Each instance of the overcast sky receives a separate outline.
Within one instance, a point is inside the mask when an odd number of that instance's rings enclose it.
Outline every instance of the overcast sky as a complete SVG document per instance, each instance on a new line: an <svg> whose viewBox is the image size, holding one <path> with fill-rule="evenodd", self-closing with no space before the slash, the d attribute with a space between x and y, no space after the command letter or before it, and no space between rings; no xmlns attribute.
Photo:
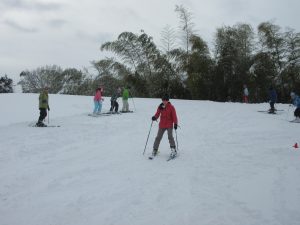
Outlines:
<svg viewBox="0 0 300 225"><path fill-rule="evenodd" d="M296 32L300 32L300 0L294 0L184 0L52 0L0 0L0 76L6 75L18 82L20 72L24 70L33 70L44 65L57 65L63 68L74 68L81 69L85 67L92 71L90 61L103 58L110 53L98 50L102 43L115 40L120 33L124 31L139 33L141 29L154 38L154 42L159 45L161 32L166 25L177 28L179 23L178 15L174 10L176 5L182 5L194 15L193 21L198 34L211 45L216 28L226 25L231 26L239 22L250 23L255 30L260 22L270 21L284 28L288 27L293 28Z"/></svg>

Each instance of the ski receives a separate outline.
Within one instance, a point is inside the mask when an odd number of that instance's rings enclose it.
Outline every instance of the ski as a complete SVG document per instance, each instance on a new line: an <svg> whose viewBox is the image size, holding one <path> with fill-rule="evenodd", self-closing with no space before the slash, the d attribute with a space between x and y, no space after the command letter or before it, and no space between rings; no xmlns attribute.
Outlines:
<svg viewBox="0 0 300 225"><path fill-rule="evenodd" d="M276 112L278 111L273 112L265 111L256 111L258 112L266 114L270 114L279 115L283 113L283 111L280 111Z"/></svg>
<svg viewBox="0 0 300 225"><path fill-rule="evenodd" d="M166 161L175 160L173 159L177 158L177 154L173 156L171 154L169 157Z"/></svg>
<svg viewBox="0 0 300 225"><path fill-rule="evenodd" d="M267 113L271 111L267 110L259 110L256 112L266 112ZM277 112L283 112L285 110L276 110L275 108L275 112L279 111Z"/></svg>
<svg viewBox="0 0 300 225"><path fill-rule="evenodd" d="M104 112L106 113L101 113L101 115L119 115L123 113L120 112Z"/></svg>
<svg viewBox="0 0 300 225"><path fill-rule="evenodd" d="M119 111L122 113L133 113L135 111Z"/></svg>
<svg viewBox="0 0 300 225"><path fill-rule="evenodd" d="M256 112L268 113L272 114L276 114L276 112L264 111L265 110L260 110Z"/></svg>
<svg viewBox="0 0 300 225"><path fill-rule="evenodd" d="M300 120L294 119L296 120L292 120L288 122L295 123L300 123Z"/></svg>
<svg viewBox="0 0 300 225"><path fill-rule="evenodd" d="M88 114L88 116L95 117L108 116L113 115L110 113L101 113L99 114Z"/></svg>
<svg viewBox="0 0 300 225"><path fill-rule="evenodd" d="M34 125L30 125L30 127L35 127L42 128L46 128L49 127L47 128L61 127L60 125L50 125L40 126Z"/></svg>

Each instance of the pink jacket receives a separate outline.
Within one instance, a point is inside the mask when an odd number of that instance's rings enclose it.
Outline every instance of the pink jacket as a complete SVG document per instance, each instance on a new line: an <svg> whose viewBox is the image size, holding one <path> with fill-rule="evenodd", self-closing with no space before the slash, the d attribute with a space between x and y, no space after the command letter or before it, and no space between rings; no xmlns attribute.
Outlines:
<svg viewBox="0 0 300 225"><path fill-rule="evenodd" d="M173 123L176 124L178 124L178 121L175 108L174 107L169 101L166 106L161 105L163 104L163 103L158 107L157 111L154 116L158 119L160 116L159 128L171 128L173 127Z"/></svg>
<svg viewBox="0 0 300 225"><path fill-rule="evenodd" d="M98 90L95 95L94 97L94 101L101 101L102 99L101 91L99 90Z"/></svg>

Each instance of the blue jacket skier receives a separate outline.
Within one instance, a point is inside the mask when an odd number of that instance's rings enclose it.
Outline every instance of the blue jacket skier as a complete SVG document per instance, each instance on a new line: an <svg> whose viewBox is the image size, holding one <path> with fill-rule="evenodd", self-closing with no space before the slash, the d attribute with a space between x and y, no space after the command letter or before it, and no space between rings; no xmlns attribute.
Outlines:
<svg viewBox="0 0 300 225"><path fill-rule="evenodd" d="M277 101L277 94L274 88L271 86L269 89L269 98L270 108L269 113L275 113L275 108L274 106Z"/></svg>
<svg viewBox="0 0 300 225"><path fill-rule="evenodd" d="M290 97L291 95L292 103L296 108L294 112L294 116L297 118L295 119L300 121L300 97L293 92L291 92Z"/></svg>

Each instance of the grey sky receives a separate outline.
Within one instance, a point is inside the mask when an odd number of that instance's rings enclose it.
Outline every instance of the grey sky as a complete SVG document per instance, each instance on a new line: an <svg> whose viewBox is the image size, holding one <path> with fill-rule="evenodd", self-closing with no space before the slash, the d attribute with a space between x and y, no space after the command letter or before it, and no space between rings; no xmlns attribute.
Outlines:
<svg viewBox="0 0 300 225"><path fill-rule="evenodd" d="M295 29L296 32L300 32L300 16L298 12L300 7L300 0L287 0L283 1L275 0L208 0L117 0L0 0L0 76L7 75L17 81L22 70L32 70L45 65L56 65L66 68L70 67L80 69L84 67L91 69L89 61L101 59L109 53L98 50L102 43L115 40L121 32L126 31L137 33L142 29L149 35L153 36L156 44L160 41L160 33L167 24L175 29L178 27L179 21L174 10L176 5L182 5L192 13L194 17L193 21L198 34L210 44L217 28L226 25L231 26L239 22L250 23L255 30L260 22L271 21L283 28L289 27Z"/></svg>

